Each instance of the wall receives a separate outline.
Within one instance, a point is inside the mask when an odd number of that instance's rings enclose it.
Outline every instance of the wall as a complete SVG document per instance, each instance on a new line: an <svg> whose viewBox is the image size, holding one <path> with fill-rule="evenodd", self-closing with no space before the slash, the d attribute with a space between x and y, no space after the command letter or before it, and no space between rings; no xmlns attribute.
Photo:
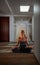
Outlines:
<svg viewBox="0 0 40 65"><path fill-rule="evenodd" d="M33 14L32 21L32 39L34 42L34 16Z"/></svg>
<svg viewBox="0 0 40 65"><path fill-rule="evenodd" d="M14 24L13 26L14 22L14 16L10 15L10 42L13 42L14 40Z"/></svg>
<svg viewBox="0 0 40 65"><path fill-rule="evenodd" d="M16 25L17 23L16 27L16 31L15 40L19 37L21 30L24 30L27 37L28 37L28 41L32 41L31 40L29 36L29 34L30 34L32 29L31 28L32 24L28 22L30 21L28 20L24 21L26 20L22 21L24 20L18 20L20 21L16 21Z"/></svg>
<svg viewBox="0 0 40 65"><path fill-rule="evenodd" d="M40 20L39 15L39 7L40 9L39 4L39 0L35 0L34 3L34 37L35 35L34 40L35 41L34 48L34 53L39 63L40 63L40 47L39 49L40 45L40 22L39 18Z"/></svg>
<svg viewBox="0 0 40 65"><path fill-rule="evenodd" d="M23 28L25 32L26 33L29 40L30 42L29 33L31 29L30 27L30 30L28 25L26 25L26 24L30 24L28 23L29 21L28 20L24 21L20 20L22 21L16 21L15 25L14 22L14 16L12 15L10 15L10 36L9 34L10 38L10 42L16 42L19 34L21 33L19 33ZM25 25L23 24L25 23ZM16 26L16 24L17 24L17 25ZM20 25L21 24L23 25ZM20 29L20 27L21 27L21 28Z"/></svg>

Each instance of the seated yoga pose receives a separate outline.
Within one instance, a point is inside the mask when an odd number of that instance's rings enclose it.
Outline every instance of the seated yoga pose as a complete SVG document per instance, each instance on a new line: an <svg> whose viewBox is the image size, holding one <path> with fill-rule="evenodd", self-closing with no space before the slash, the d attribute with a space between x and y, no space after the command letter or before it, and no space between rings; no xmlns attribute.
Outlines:
<svg viewBox="0 0 40 65"><path fill-rule="evenodd" d="M25 34L24 30L21 30L21 34L18 38L17 43L14 49L11 50L14 52L25 52L23 53L27 52L30 52L30 49L28 43L28 39L26 35ZM18 46L19 44L19 48Z"/></svg>
<svg viewBox="0 0 40 65"><path fill-rule="evenodd" d="M20 44L20 48L25 48L28 44L28 39L25 34L24 30L21 30L21 34L18 38L17 43L17 45Z"/></svg>

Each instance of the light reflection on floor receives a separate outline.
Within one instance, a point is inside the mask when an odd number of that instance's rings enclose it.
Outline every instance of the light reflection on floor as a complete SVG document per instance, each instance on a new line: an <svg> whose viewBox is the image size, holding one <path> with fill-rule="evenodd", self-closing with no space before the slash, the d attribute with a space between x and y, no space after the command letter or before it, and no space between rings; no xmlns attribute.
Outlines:
<svg viewBox="0 0 40 65"><path fill-rule="evenodd" d="M0 53L8 53L12 52L12 50L8 50L4 49L2 50L0 50Z"/></svg>
<svg viewBox="0 0 40 65"><path fill-rule="evenodd" d="M0 47L0 53L11 53L12 51L12 46L15 46L17 44L15 43L0 43L1 44ZM33 53L33 50L32 51Z"/></svg>

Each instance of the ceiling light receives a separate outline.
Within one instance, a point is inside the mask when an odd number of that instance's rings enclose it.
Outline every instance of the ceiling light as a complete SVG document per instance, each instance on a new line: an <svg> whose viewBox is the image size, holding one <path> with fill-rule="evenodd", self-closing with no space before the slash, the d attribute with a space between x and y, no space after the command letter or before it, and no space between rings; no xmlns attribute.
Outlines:
<svg viewBox="0 0 40 65"><path fill-rule="evenodd" d="M30 7L31 6L20 6L20 12L28 12Z"/></svg>

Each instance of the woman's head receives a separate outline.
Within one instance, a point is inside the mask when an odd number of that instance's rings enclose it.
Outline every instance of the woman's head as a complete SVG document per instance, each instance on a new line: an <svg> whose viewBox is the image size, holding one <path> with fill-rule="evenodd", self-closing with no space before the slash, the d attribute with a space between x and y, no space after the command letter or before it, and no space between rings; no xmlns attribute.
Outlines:
<svg viewBox="0 0 40 65"><path fill-rule="evenodd" d="M21 34L24 35L24 30L21 30Z"/></svg>

